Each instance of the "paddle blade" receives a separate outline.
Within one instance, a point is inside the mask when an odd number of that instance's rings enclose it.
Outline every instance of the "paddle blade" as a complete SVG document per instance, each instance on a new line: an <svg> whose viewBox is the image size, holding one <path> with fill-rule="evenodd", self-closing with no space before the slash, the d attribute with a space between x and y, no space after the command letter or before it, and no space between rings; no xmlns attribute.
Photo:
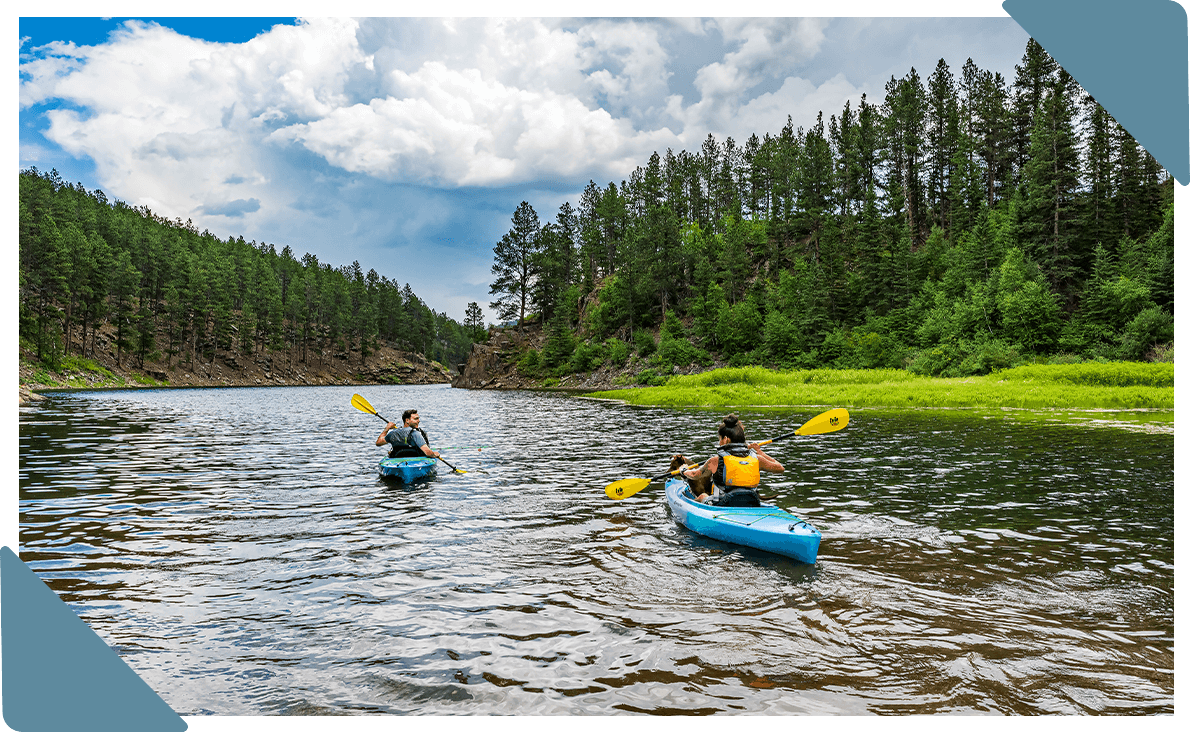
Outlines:
<svg viewBox="0 0 1190 732"><path fill-rule="evenodd" d="M446 465L451 468L453 472L461 474L465 474L469 471L459 469L439 456L438 459L439 460Z"/></svg>
<svg viewBox="0 0 1190 732"><path fill-rule="evenodd" d="M621 500L631 496L648 486L651 482L650 479L624 479L612 483L606 486L605 491L608 497L614 500Z"/></svg>
<svg viewBox="0 0 1190 732"><path fill-rule="evenodd" d="M359 410L370 414L377 415L376 411L368 401L359 394L354 394L351 399L351 404Z"/></svg>
<svg viewBox="0 0 1190 732"><path fill-rule="evenodd" d="M813 418L800 427L794 434L801 435L812 435L833 432L845 428L849 421L849 415L846 409L838 408L823 413Z"/></svg>

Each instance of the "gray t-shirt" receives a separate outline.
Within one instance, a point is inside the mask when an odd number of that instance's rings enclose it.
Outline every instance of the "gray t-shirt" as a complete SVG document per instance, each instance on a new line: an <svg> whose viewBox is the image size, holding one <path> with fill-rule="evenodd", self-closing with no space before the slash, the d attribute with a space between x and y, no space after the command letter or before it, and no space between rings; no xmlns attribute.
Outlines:
<svg viewBox="0 0 1190 732"><path fill-rule="evenodd" d="M398 428L391 430L386 434L386 441L395 447L399 447L410 445L418 449L427 444L419 431L407 426L403 426Z"/></svg>

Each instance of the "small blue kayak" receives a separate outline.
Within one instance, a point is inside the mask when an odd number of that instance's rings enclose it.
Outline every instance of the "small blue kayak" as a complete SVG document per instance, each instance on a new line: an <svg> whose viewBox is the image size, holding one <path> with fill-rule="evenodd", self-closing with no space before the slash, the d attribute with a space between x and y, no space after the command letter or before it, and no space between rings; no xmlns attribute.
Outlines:
<svg viewBox="0 0 1190 732"><path fill-rule="evenodd" d="M821 537L820 532L806 521L776 506L744 507L721 507L697 502L684 479L670 478L665 485L665 493L675 520L693 532L709 538L772 552L809 564L815 564Z"/></svg>
<svg viewBox="0 0 1190 732"><path fill-rule="evenodd" d="M410 483L417 479L435 472L437 460L433 458L423 457L407 457L403 458L387 458L380 460L379 469L380 476L396 478L406 483Z"/></svg>

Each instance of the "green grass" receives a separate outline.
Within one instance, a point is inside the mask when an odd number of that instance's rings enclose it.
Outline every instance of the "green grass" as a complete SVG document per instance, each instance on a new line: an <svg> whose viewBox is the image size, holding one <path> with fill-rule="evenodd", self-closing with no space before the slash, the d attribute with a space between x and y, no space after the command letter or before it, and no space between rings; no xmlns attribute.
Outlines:
<svg viewBox="0 0 1190 732"><path fill-rule="evenodd" d="M108 369L91 360L71 355L65 355L60 360L56 371L40 361L35 366L31 381L52 388L96 388L125 386L126 382L124 378L114 374ZM137 381L159 385L154 381L144 382L140 376ZM87 380L88 373L92 378L91 382Z"/></svg>
<svg viewBox="0 0 1190 732"><path fill-rule="evenodd" d="M637 405L726 407L731 406L817 406L918 408L925 407L1050 409L1173 409L1173 364L1142 363L1091 363L1055 365L1029 365L982 376L943 379L920 376L901 370L803 370L779 372L757 367L719 369L695 375L672 377L665 385L647 388L598 392L587 396L614 399Z"/></svg>

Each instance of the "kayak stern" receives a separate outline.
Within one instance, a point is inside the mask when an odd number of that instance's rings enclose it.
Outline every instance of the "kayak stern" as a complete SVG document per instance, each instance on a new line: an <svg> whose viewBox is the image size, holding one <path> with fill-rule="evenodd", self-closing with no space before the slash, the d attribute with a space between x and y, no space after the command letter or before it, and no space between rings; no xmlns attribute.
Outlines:
<svg viewBox="0 0 1190 732"><path fill-rule="evenodd" d="M665 489L667 500L676 521L692 531L705 537L771 552L809 564L815 564L821 537L820 532L808 522L777 506L743 507L719 507L698 502L693 496L684 480L673 478L666 482Z"/></svg>

